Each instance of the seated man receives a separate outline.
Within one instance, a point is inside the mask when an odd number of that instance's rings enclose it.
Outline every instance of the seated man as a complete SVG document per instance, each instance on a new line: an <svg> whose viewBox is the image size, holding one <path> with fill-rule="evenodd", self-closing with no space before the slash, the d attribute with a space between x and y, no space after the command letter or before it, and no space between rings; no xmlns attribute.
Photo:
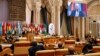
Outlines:
<svg viewBox="0 0 100 56"><path fill-rule="evenodd" d="M0 44L0 53L2 50L2 46Z"/></svg>
<svg viewBox="0 0 100 56"><path fill-rule="evenodd" d="M60 38L58 42L57 41L58 47L59 48L63 48L64 46L64 44L61 40Z"/></svg>
<svg viewBox="0 0 100 56"><path fill-rule="evenodd" d="M77 36L76 41L79 42L80 42L80 40Z"/></svg>
<svg viewBox="0 0 100 56"><path fill-rule="evenodd" d="M75 50L74 46L69 46L68 49L68 54L66 55L74 55L75 51Z"/></svg>
<svg viewBox="0 0 100 56"><path fill-rule="evenodd" d="M92 34L87 34L85 37L87 45L88 44L97 45L97 40L90 35Z"/></svg>
<svg viewBox="0 0 100 56"><path fill-rule="evenodd" d="M63 43L59 42L58 44L58 48L63 48Z"/></svg>
<svg viewBox="0 0 100 56"><path fill-rule="evenodd" d="M86 44L83 48L82 52L85 54L88 53L93 53L93 49L92 51L93 47L91 44Z"/></svg>
<svg viewBox="0 0 100 56"><path fill-rule="evenodd" d="M44 50L44 49L43 45L37 45L37 42L35 41L32 42L32 48L31 46L28 50L29 52L29 56L35 56L36 51L40 50Z"/></svg>

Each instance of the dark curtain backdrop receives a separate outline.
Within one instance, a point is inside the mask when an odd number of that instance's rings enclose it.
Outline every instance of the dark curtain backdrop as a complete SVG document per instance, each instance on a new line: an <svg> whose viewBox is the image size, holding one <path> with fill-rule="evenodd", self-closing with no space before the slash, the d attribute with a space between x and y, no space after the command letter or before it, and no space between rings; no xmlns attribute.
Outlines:
<svg viewBox="0 0 100 56"><path fill-rule="evenodd" d="M31 23L34 23L33 18L33 13L34 13L32 9L31 14Z"/></svg>
<svg viewBox="0 0 100 56"><path fill-rule="evenodd" d="M41 7L41 13L44 25L46 28L48 34L48 26L47 15L47 8L45 7L46 8Z"/></svg>
<svg viewBox="0 0 100 56"><path fill-rule="evenodd" d="M60 27L62 27L63 16L64 14L64 9L60 14Z"/></svg>
<svg viewBox="0 0 100 56"><path fill-rule="evenodd" d="M62 27L63 16L65 12L65 21L66 19L65 23L66 21L66 26L68 33L68 34L73 35L72 30L72 25L71 21L72 21L70 16L67 16L67 9L64 9L60 14L60 23L61 21L60 26Z"/></svg>
<svg viewBox="0 0 100 56"><path fill-rule="evenodd" d="M72 35L72 29L71 24L72 26L71 21L71 17L69 16L67 16L67 9L65 9L65 13L66 17L65 15L66 20L67 30L70 35Z"/></svg>

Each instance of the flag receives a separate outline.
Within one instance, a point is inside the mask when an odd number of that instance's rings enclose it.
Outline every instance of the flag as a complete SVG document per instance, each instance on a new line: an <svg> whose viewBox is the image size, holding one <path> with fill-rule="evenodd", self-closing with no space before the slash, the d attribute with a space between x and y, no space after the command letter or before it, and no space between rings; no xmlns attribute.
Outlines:
<svg viewBox="0 0 100 56"><path fill-rule="evenodd" d="M9 34L7 35L12 34L12 27L11 23L7 23L7 34Z"/></svg>
<svg viewBox="0 0 100 56"><path fill-rule="evenodd" d="M22 29L21 24L18 20L18 24L17 22L18 26L17 24L18 30L18 34L22 34L22 30L21 27Z"/></svg>
<svg viewBox="0 0 100 56"><path fill-rule="evenodd" d="M2 22L0 22L0 35L2 35Z"/></svg>
<svg viewBox="0 0 100 56"><path fill-rule="evenodd" d="M32 24L30 24L29 27L29 31L32 32L33 32L33 30L35 26Z"/></svg>
<svg viewBox="0 0 100 56"><path fill-rule="evenodd" d="M13 22L12 27L12 34L16 34L17 32L17 26L16 22Z"/></svg>
<svg viewBox="0 0 100 56"><path fill-rule="evenodd" d="M3 22L2 25L2 30L3 34L6 34L7 33L6 30L7 32L6 27L6 22Z"/></svg>

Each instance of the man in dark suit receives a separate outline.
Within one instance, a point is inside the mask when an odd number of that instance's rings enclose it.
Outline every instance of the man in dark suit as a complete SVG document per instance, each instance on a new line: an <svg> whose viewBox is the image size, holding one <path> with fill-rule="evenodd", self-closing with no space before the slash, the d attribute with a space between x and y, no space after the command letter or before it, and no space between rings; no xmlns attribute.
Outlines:
<svg viewBox="0 0 100 56"><path fill-rule="evenodd" d="M80 4L75 4L74 10L72 10L71 15L72 16L78 16L76 17L81 16L85 16L85 13L81 10L79 9L81 9Z"/></svg>
<svg viewBox="0 0 100 56"><path fill-rule="evenodd" d="M65 55L74 55L75 53L75 47L73 46L69 46L68 49L68 53Z"/></svg>
<svg viewBox="0 0 100 56"><path fill-rule="evenodd" d="M93 53L93 49L92 51L93 47L91 44L86 44L83 48L82 52L85 54L89 53Z"/></svg>
<svg viewBox="0 0 100 56"><path fill-rule="evenodd" d="M37 45L37 42L33 41L35 42L32 42L32 48L31 46L28 50L29 52L29 56L35 56L36 51L40 50L44 50L45 48L44 49L43 45Z"/></svg>
<svg viewBox="0 0 100 56"><path fill-rule="evenodd" d="M74 10L71 12L71 16L85 16L83 12L82 11Z"/></svg>
<svg viewBox="0 0 100 56"><path fill-rule="evenodd" d="M2 46L0 44L0 53L2 50Z"/></svg>

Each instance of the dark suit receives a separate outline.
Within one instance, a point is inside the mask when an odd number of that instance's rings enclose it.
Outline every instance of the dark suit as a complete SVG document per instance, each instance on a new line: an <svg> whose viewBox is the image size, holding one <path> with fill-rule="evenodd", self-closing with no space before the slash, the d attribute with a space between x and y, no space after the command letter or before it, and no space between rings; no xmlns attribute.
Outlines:
<svg viewBox="0 0 100 56"><path fill-rule="evenodd" d="M92 38L90 38L88 42L93 45L97 45L97 40Z"/></svg>
<svg viewBox="0 0 100 56"><path fill-rule="evenodd" d="M91 50L86 53L95 53Z"/></svg>
<svg viewBox="0 0 100 56"><path fill-rule="evenodd" d="M30 48L29 48L28 52L29 50L29 56L35 56L36 51L40 50L44 50L44 49L43 45L36 45L38 46L33 46Z"/></svg>
<svg viewBox="0 0 100 56"><path fill-rule="evenodd" d="M93 50L93 46L90 44L86 44L83 48L82 52L85 54L88 53L93 53L92 48Z"/></svg>
<svg viewBox="0 0 100 56"><path fill-rule="evenodd" d="M75 16L76 14L77 11L79 14L78 16L85 16L85 14L81 11L74 10L71 12L71 16Z"/></svg>
<svg viewBox="0 0 100 56"><path fill-rule="evenodd" d="M0 44L0 53L2 50L2 46Z"/></svg>

